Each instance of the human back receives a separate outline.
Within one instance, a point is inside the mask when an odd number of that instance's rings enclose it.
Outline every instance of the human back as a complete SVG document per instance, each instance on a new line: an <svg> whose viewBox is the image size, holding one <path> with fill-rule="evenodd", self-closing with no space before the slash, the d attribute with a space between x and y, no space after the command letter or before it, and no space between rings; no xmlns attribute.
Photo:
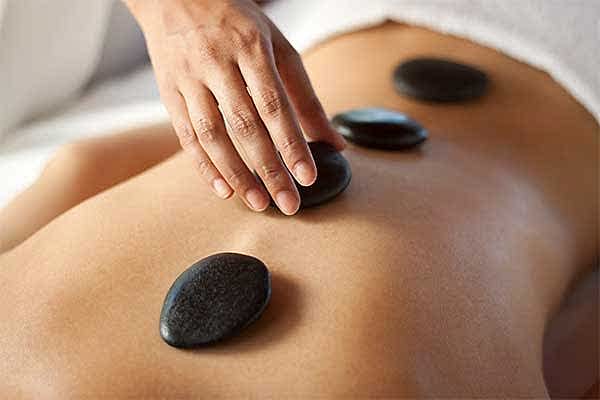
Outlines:
<svg viewBox="0 0 600 400"><path fill-rule="evenodd" d="M572 127L579 140L573 143L575 155L561 153L559 125L541 150L535 148L539 127L500 117L518 112L505 106L502 115L495 104L511 98L521 90L505 83L511 68L538 80L529 84L549 96L548 107L563 105L579 110L571 99L555 99L560 92L542 74L477 46L415 28L392 26L342 37L307 56L315 81L330 79L319 66L344 60L331 54L394 39L412 38L426 48L436 43L455 49L457 57L480 57L498 83L487 102L441 110L390 96L379 80L398 56L391 55L370 76L349 67L345 79L357 79L352 86L319 84L325 105L332 111L377 103L407 111L430 129L430 139L418 150L394 153L351 146L344 153L354 173L348 189L333 201L289 219L274 209L262 214L249 212L241 203L217 201L207 189L193 183L197 178L184 155L178 155L133 179L95 197L64 214L0 260L2 277L8 289L0 295L0 312L5 318L0 334L1 374L8 377L7 392L56 396L213 396L260 395L305 397L311 394L350 396L487 395L545 394L539 361L544 324L568 284L597 250L582 216L593 211L594 174L587 168L593 160L593 124L583 115L575 123L558 117L559 124ZM213 348L190 351L175 350L161 341L157 321L164 296L174 279L196 260L223 250L250 254L264 261L273 274L273 298L264 316L239 337ZM573 210L557 188L568 188ZM551 161L561 155L561 170L552 168ZM363 97L349 96L352 90L361 91ZM581 239L575 246L568 237Z"/></svg>

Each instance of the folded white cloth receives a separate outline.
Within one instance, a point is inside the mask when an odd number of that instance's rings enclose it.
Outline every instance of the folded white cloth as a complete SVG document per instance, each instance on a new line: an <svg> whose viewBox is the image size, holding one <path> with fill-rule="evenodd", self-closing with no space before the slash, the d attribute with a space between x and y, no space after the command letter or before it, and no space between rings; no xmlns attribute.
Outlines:
<svg viewBox="0 0 600 400"><path fill-rule="evenodd" d="M555 80L563 86L600 121L600 0L367 0L283 0L270 3L266 7L267 13L296 48L301 51L331 36L392 20L420 26L466 38L489 47L497 49L516 59L548 72Z"/></svg>

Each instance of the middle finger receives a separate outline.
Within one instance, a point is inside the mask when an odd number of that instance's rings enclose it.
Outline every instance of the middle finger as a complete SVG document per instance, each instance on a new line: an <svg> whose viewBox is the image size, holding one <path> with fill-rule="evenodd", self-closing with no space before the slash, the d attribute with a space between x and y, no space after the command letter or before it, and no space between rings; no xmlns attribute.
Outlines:
<svg viewBox="0 0 600 400"><path fill-rule="evenodd" d="M246 89L246 84L238 68L233 66L221 73L219 84L209 87L217 99L230 130L230 134L239 142L249 159L249 162L259 175L277 205L285 214L292 215L298 210L300 203L299 195L291 177L283 165L263 124Z"/></svg>

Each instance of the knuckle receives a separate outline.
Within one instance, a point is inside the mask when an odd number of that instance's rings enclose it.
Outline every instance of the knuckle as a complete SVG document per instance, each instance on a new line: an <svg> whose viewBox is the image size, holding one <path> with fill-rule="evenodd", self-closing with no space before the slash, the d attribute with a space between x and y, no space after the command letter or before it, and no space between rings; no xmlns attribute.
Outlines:
<svg viewBox="0 0 600 400"><path fill-rule="evenodd" d="M178 74L179 75L187 76L192 75L192 67L188 59L187 58L183 58L178 60L178 64L177 68Z"/></svg>
<svg viewBox="0 0 600 400"><path fill-rule="evenodd" d="M305 148L304 141L297 138L287 138L279 144L280 152L287 155L296 154L300 154L304 152Z"/></svg>
<svg viewBox="0 0 600 400"><path fill-rule="evenodd" d="M210 160L206 158L202 158L198 160L197 165L200 174L208 178L210 178L213 174L213 166Z"/></svg>
<svg viewBox="0 0 600 400"><path fill-rule="evenodd" d="M184 51L188 54L193 55L192 57L184 57L179 60L182 62L187 62L189 70L193 70L197 65L197 62L190 61L197 57L204 61L218 58L222 51L213 36L208 32L203 30L201 31L192 31L187 34L182 42Z"/></svg>
<svg viewBox="0 0 600 400"><path fill-rule="evenodd" d="M244 166L240 165L232 168L226 178L229 183L234 187L238 189L244 187L245 180L247 171Z"/></svg>
<svg viewBox="0 0 600 400"><path fill-rule="evenodd" d="M253 24L247 24L247 25L238 27L234 34L234 39L240 49L249 51L259 50L264 49L267 42L266 38L258 27Z"/></svg>
<svg viewBox="0 0 600 400"><path fill-rule="evenodd" d="M265 183L265 184L270 185L281 182L283 176L284 178L284 173L281 167L277 165L271 164L265 164L260 167L260 175Z"/></svg>
<svg viewBox="0 0 600 400"><path fill-rule="evenodd" d="M211 119L202 117L197 117L194 121L193 125L197 136L200 141L204 143L213 142L217 140L218 131L215 123Z"/></svg>
<svg viewBox="0 0 600 400"><path fill-rule="evenodd" d="M286 103L282 96L277 91L271 90L266 90L259 94L259 98L260 106L263 111L267 116L272 117L276 117L280 116L286 104Z"/></svg>
<svg viewBox="0 0 600 400"><path fill-rule="evenodd" d="M223 51L213 44L206 42L199 46L197 52L198 50L199 55L204 61L211 62L216 62L219 58L222 52Z"/></svg>
<svg viewBox="0 0 600 400"><path fill-rule="evenodd" d="M178 122L174 124L174 128L180 143L181 147L187 148L193 145L197 140L195 133L186 122Z"/></svg>
<svg viewBox="0 0 600 400"><path fill-rule="evenodd" d="M246 111L237 110L231 113L230 120L231 127L236 135L242 138L248 138L253 137L256 133L258 126L258 124L252 114Z"/></svg>

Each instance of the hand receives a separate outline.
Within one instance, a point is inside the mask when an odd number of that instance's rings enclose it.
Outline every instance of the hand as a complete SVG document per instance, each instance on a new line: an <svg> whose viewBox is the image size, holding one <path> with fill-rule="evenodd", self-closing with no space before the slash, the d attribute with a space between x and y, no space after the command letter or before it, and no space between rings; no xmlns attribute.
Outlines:
<svg viewBox="0 0 600 400"><path fill-rule="evenodd" d="M323 109L313 90L299 55L255 3L249 0L129 0L127 3L144 31L162 99L171 117L174 128L182 147L196 159L200 172L219 197L228 198L235 192L254 210L263 211L270 202L269 196L247 167L240 154L244 154L248 164L261 178L279 208L287 215L294 214L300 206L299 194L282 161L301 185L309 186L316 180L316 168L302 131L310 138L329 142L340 150L344 147L344 140L331 126Z"/></svg>

